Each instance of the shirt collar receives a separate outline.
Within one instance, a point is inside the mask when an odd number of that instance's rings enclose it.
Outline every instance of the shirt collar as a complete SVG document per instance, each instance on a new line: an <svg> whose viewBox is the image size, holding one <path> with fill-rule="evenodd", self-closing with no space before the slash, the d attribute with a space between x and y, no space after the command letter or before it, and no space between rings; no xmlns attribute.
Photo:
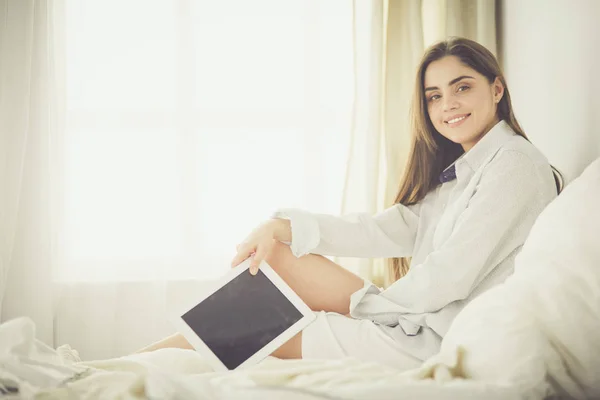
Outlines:
<svg viewBox="0 0 600 400"><path fill-rule="evenodd" d="M516 134L504 120L501 120L484 135L461 159L457 160L457 163L463 163L469 166L472 171L476 171L490 156L494 154L509 140L516 135Z"/></svg>

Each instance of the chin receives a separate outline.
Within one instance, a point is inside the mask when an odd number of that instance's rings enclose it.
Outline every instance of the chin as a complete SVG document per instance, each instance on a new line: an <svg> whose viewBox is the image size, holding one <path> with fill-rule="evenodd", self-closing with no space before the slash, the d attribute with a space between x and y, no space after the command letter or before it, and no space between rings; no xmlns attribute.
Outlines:
<svg viewBox="0 0 600 400"><path fill-rule="evenodd" d="M443 133L442 136L451 141L454 143L462 145L471 141L473 135L471 134L462 134L459 132L451 132L449 133Z"/></svg>

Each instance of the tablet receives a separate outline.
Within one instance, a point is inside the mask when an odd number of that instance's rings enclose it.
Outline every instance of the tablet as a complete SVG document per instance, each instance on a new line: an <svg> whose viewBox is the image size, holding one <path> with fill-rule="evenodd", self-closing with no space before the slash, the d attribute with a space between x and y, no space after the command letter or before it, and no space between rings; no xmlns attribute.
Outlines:
<svg viewBox="0 0 600 400"><path fill-rule="evenodd" d="M253 365L265 358L304 328L315 319L315 314L267 263L263 261L257 274L253 276L248 270L250 261L249 259L229 271L206 293L202 295L191 305L176 312L172 320L176 328L187 340L213 367L215 371L226 371Z"/></svg>

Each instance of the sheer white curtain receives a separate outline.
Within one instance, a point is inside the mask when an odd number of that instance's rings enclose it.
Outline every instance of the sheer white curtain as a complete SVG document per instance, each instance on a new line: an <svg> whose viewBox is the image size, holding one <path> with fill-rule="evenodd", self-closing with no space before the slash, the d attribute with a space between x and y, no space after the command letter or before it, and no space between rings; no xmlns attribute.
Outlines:
<svg viewBox="0 0 600 400"><path fill-rule="evenodd" d="M300 207L324 213L339 213L348 151L354 88L352 3L345 1L267 0L218 2L206 0L163 0L93 1L69 0L53 2L30 2L20 21L10 19L14 29L41 16L36 7L43 3L50 11L64 7L64 18L44 20L64 27L64 39L25 24L50 46L64 47L64 62L47 81L57 85L56 99L65 98L65 111L49 107L61 101L32 92L22 102L38 102L41 111L65 117L64 129L49 131L42 119L23 121L22 127L39 126L39 140L52 148L38 150L33 161L21 156L10 177L21 179L17 166L35 171L32 191L11 200L21 208L3 206L15 215L31 200L44 212L29 219L30 231L22 233L26 269L13 261L8 278L4 319L27 314L46 332L41 338L52 345L70 343L87 359L120 356L173 331L165 316L173 305L194 297L206 281L224 274L238 242L277 207ZM3 36L3 41L17 49L31 37ZM24 153L24 140L31 141L31 133L14 148ZM27 80L14 91L25 97ZM12 58L14 70L25 61ZM27 76L36 80L39 74L35 69ZM9 225L4 232L14 233L17 229ZM17 195L18 187L5 186ZM57 78L63 71L65 85ZM15 110L2 107L7 115Z"/></svg>
<svg viewBox="0 0 600 400"><path fill-rule="evenodd" d="M61 50L61 3L50 0L0 0L0 188L1 192L0 199L0 321L27 314L37 322L38 338L51 343L53 335L53 288L51 284L53 264L53 229L55 217L52 213L55 169L52 165L56 159L55 142L61 131L62 99L61 95L62 77L60 64Z"/></svg>
<svg viewBox="0 0 600 400"><path fill-rule="evenodd" d="M338 212L345 166L352 99L352 7L347 1L205 1L67 1L67 129L65 143L65 215L62 239L61 281L185 278L213 279L225 271L238 241L277 207L296 206L326 212Z"/></svg>

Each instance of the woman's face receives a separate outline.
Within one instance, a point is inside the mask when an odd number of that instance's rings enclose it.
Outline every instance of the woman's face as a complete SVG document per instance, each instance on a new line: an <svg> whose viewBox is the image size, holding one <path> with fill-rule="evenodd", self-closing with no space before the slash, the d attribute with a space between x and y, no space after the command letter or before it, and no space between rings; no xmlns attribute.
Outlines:
<svg viewBox="0 0 600 400"><path fill-rule="evenodd" d="M498 77L491 85L483 75L461 63L457 56L447 56L429 64L425 72L424 87L425 99L432 124L439 133L451 141L462 145L465 152L470 150L498 121L497 112L497 104L502 97L504 89Z"/></svg>

